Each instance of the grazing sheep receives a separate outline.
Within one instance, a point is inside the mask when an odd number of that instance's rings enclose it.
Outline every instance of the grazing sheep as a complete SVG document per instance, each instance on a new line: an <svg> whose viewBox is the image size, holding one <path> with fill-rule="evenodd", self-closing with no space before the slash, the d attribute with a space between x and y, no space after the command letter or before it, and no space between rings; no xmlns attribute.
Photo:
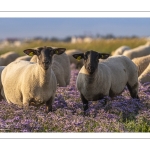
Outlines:
<svg viewBox="0 0 150 150"><path fill-rule="evenodd" d="M122 55L114 56L109 57L109 54L101 53L96 52L91 50L84 53L74 54L73 57L77 59L83 59L84 61L84 65L81 69L77 77L77 82L76 80L77 87L80 93L82 102L83 102L84 112L88 109L88 101L92 100L93 101L103 98L104 96L108 96L113 97L117 95L121 94L127 84L129 91L132 98L139 98L138 95L138 73L136 65L128 58ZM99 62L99 59L105 59L105 61Z"/></svg>
<svg viewBox="0 0 150 150"><path fill-rule="evenodd" d="M139 79L138 77L139 82L143 84L143 83L150 82L150 62L149 65L147 67L139 77Z"/></svg>
<svg viewBox="0 0 150 150"><path fill-rule="evenodd" d="M141 57L140 57L132 59L132 60L136 65L138 68L138 76L140 76L145 69L146 69L150 62L150 55L145 56Z"/></svg>
<svg viewBox="0 0 150 150"><path fill-rule="evenodd" d="M117 55L121 55L126 51L130 50L131 48L128 46L122 46L118 48L114 51L115 52L111 54L114 56Z"/></svg>
<svg viewBox="0 0 150 150"><path fill-rule="evenodd" d="M59 87L66 87L68 84L69 86L71 73L70 66L70 62L68 56L64 53L60 55L54 55L53 57L52 66L52 70L53 70L57 80L57 82L59 85ZM30 62L37 62L37 56L35 55L31 58Z"/></svg>
<svg viewBox="0 0 150 150"><path fill-rule="evenodd" d="M78 53L83 53L83 51L75 49L70 49L72 50L68 50L65 52L68 56L70 61L70 64L75 64L75 65L77 69L81 69L81 68L83 65L83 60L77 61L79 60L74 59L72 55Z"/></svg>
<svg viewBox="0 0 150 150"><path fill-rule="evenodd" d="M21 60L30 61L31 57L32 56L21 56L16 59L14 60L16 61Z"/></svg>
<svg viewBox="0 0 150 150"><path fill-rule="evenodd" d="M147 42L145 45L142 45L128 51L126 51L122 54L125 56L131 59L139 57L145 56L150 54L150 46Z"/></svg>
<svg viewBox="0 0 150 150"><path fill-rule="evenodd" d="M36 49L28 49L24 50L24 53L31 56L32 55L37 55L38 59L38 63L34 63L32 62L20 60L21 61L15 61L6 66L2 72L2 78L1 76L2 81L3 89L1 93L5 97L8 102L9 103L13 103L18 105L19 106L26 106L33 105L37 106L46 103L47 111L52 111L52 104L55 97L55 94L57 85L57 81L54 73L51 67L53 56L55 54L59 55L65 52L65 48L56 48L54 49L50 47L40 47Z"/></svg>
<svg viewBox="0 0 150 150"><path fill-rule="evenodd" d="M17 52L10 51L12 52L8 52L4 54L0 55L0 66L5 66L12 62L13 61L18 57L19 57L19 54L15 53Z"/></svg>
<svg viewBox="0 0 150 150"><path fill-rule="evenodd" d="M1 92L2 87L1 76L2 72L5 67L6 66L0 66L0 90ZM3 97L0 92L0 101L1 99L2 101Z"/></svg>

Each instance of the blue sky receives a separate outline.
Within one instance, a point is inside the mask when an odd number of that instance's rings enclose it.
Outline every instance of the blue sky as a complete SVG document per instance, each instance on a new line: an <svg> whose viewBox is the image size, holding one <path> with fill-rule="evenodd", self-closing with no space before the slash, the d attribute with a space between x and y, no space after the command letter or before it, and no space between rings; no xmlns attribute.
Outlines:
<svg viewBox="0 0 150 150"><path fill-rule="evenodd" d="M108 34L112 34L116 36L129 36L136 35L141 37L146 36L150 36L150 18L0 18L0 39L4 39L9 37L22 38L30 38L39 36L44 37L53 38L51 37L64 38L68 36L81 35L91 35L95 36L97 34L104 35Z"/></svg>

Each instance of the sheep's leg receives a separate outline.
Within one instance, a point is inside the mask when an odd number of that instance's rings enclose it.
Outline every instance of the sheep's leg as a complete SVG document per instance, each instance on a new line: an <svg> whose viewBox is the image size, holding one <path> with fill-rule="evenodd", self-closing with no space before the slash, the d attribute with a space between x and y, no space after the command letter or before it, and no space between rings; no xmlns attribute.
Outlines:
<svg viewBox="0 0 150 150"><path fill-rule="evenodd" d="M46 111L48 112L52 112L52 108L53 98L52 96L46 103Z"/></svg>
<svg viewBox="0 0 150 150"><path fill-rule="evenodd" d="M127 82L127 86L129 91L132 98L136 98L139 99L138 92L138 83L136 83L136 84L132 86L128 83Z"/></svg>
<svg viewBox="0 0 150 150"><path fill-rule="evenodd" d="M63 78L61 80L57 79L58 81L59 87L66 87L66 84ZM59 76L59 78L60 78L60 77Z"/></svg>
<svg viewBox="0 0 150 150"><path fill-rule="evenodd" d="M85 112L88 108L88 102L83 95L83 94L80 93L81 99L83 103L84 115L85 113Z"/></svg>
<svg viewBox="0 0 150 150"><path fill-rule="evenodd" d="M26 111L29 107L29 102L23 100L23 107Z"/></svg>

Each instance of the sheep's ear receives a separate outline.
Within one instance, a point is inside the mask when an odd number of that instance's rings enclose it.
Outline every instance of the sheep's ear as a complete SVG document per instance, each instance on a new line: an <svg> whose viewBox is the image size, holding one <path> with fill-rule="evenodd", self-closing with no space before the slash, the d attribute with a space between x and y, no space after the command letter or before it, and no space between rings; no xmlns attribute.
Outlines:
<svg viewBox="0 0 150 150"><path fill-rule="evenodd" d="M38 54L37 50L33 49L27 49L23 51L24 53L30 56L37 55Z"/></svg>
<svg viewBox="0 0 150 150"><path fill-rule="evenodd" d="M84 53L79 53L81 54L73 54L72 56L79 61L80 60L84 58Z"/></svg>
<svg viewBox="0 0 150 150"><path fill-rule="evenodd" d="M64 48L55 48L54 50L54 54L60 55L61 54L65 52L67 50Z"/></svg>
<svg viewBox="0 0 150 150"><path fill-rule="evenodd" d="M99 53L99 59L107 59L110 55L111 54L103 53Z"/></svg>

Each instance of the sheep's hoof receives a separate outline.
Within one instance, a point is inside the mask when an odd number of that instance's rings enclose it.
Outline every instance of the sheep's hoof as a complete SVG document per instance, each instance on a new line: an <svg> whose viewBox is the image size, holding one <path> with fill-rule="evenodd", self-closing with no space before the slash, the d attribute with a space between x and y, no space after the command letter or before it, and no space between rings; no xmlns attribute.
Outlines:
<svg viewBox="0 0 150 150"><path fill-rule="evenodd" d="M102 104L104 106L106 106L108 101L107 99L103 99Z"/></svg>
<svg viewBox="0 0 150 150"><path fill-rule="evenodd" d="M46 107L46 113L52 112L52 108L48 107Z"/></svg>
<svg viewBox="0 0 150 150"><path fill-rule="evenodd" d="M85 105L84 109L83 116L88 116L88 111L87 113L88 108L88 105Z"/></svg>
<svg viewBox="0 0 150 150"><path fill-rule="evenodd" d="M86 111L85 112L84 110L83 117L89 116L88 115Z"/></svg>

